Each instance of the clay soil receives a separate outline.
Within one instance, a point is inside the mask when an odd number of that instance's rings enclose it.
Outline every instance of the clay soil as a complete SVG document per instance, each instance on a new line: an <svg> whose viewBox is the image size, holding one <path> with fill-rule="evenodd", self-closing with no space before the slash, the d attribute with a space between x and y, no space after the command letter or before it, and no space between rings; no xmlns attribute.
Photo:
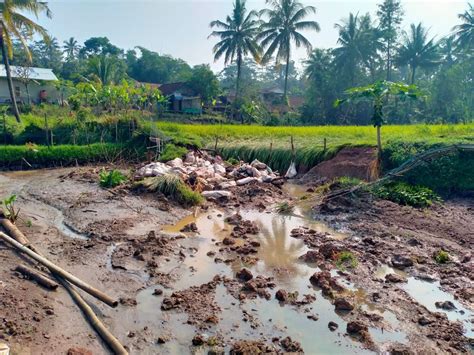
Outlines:
<svg viewBox="0 0 474 355"><path fill-rule="evenodd" d="M291 265L274 268L271 274L256 275L253 268L264 248L272 248L256 236L260 226L239 216L239 211L245 209L274 213L275 204L285 201L296 203L301 196L291 196L288 191L272 184L251 184L235 189L230 200L210 201L201 207L201 213L218 208L227 220L225 226L215 230L209 242L204 244L192 236L196 226L183 226L172 233L165 233L166 228L194 212L179 206L161 196L146 194L126 188L106 190L97 185L98 168L76 168L0 174L0 197L16 193L22 218L17 224L39 251L53 262L121 301L117 309L112 309L84 294L104 323L133 354L176 353L225 353L239 354L305 352L297 336L288 336L290 329L271 327L272 317L260 318L245 305L261 302L279 302L280 306L317 324L320 320L317 313L326 311L311 308L317 298L331 305L330 315L336 322L323 325L326 332L354 344L355 353L431 354L468 353L473 345L464 332L465 324L450 320L441 312L433 312L410 296L404 287L410 278L439 282L442 290L454 295L458 302L472 312L474 300L474 261L472 257L474 238L474 201L470 199L455 199L421 210L374 199L368 195L341 197L322 204L313 201L311 216L347 236L343 238L329 238L327 234L296 226L288 237L305 245L305 253L292 263L301 263L313 274L302 280L308 292L297 294L277 282L279 274L291 273ZM49 291L11 271L18 264L35 265L4 244L0 242L0 341L9 344L13 354L105 354L110 353L64 290ZM370 329L389 329L392 325L373 309L382 309L393 313L399 328L406 336L404 343L393 339L382 346L368 334ZM337 265L341 252L350 252L357 260L357 265ZM441 249L450 255L449 263L438 264L433 257ZM349 353L353 351L335 346L332 351L323 353ZM192 260L203 260L206 278L196 271L202 265ZM384 267L393 268L388 278L377 271ZM307 205L315 194L303 193ZM370 310L358 304L371 305Z"/></svg>

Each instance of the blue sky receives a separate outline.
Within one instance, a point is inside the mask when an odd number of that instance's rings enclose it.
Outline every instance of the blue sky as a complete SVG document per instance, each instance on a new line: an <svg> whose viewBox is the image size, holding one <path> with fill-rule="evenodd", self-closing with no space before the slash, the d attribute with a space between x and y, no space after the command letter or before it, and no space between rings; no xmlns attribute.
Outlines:
<svg viewBox="0 0 474 355"><path fill-rule="evenodd" d="M82 42L91 36L106 36L115 44L122 48L128 49L140 45L152 50L182 58L191 64L210 63L215 70L220 70L223 66L222 62L214 63L211 51L215 40L206 38L210 34L209 22L215 19L222 19L231 12L233 0L50 0L49 4L54 16L52 20L41 17L39 21L61 42L72 36ZM402 27L406 28L413 22L422 22L430 28L430 33L439 38L449 33L451 28L458 23L457 14L467 9L467 2L456 0L402 0L405 11L405 21ZM369 12L375 17L376 5L379 1L337 0L316 1L312 0L303 0L303 4L314 5L317 9L317 13L314 17L320 24L322 32L306 34L314 46L325 48L336 46L337 34L334 24L352 12L364 13ZM248 8L259 9L265 5L265 0L248 0ZM298 61L305 57L305 51L298 51L295 56Z"/></svg>

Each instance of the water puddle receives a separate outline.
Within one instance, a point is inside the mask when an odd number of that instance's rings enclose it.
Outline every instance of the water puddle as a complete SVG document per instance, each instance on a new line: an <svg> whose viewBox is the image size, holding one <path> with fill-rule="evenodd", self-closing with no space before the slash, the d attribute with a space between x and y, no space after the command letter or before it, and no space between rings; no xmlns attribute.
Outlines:
<svg viewBox="0 0 474 355"><path fill-rule="evenodd" d="M474 312L466 308L453 297L450 293L446 292L441 289L439 281L431 282L420 280L410 276L407 283L403 287L406 292L417 302L426 307L430 312L444 312L450 321L459 321L463 323L466 337L470 338L474 338ZM450 312L436 307L435 303L440 301L441 302L448 301L452 302L456 308Z"/></svg>

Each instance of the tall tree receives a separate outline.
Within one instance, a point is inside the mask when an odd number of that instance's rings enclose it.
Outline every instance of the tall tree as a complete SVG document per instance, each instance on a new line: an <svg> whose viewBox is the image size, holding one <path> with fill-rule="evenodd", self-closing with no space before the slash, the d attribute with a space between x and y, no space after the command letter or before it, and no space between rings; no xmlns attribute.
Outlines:
<svg viewBox="0 0 474 355"><path fill-rule="evenodd" d="M34 0L5 0L0 3L0 44L3 60L5 67L12 105L13 112L18 122L21 122L12 81L11 72L9 61L13 56L13 48L12 37L17 38L22 44L29 60L31 61L31 54L27 44L26 39L23 33L27 33L28 36L32 36L35 33L39 34L46 42L49 38L47 32L44 28L27 17L24 13L30 13L38 17L39 14L44 13L51 18L52 14L46 2Z"/></svg>
<svg viewBox="0 0 474 355"><path fill-rule="evenodd" d="M245 57L250 54L257 63L261 58L261 50L256 40L256 36L259 28L260 23L258 19L258 14L254 11L246 11L246 0L236 0L234 4L233 13L223 21L217 20L210 23L211 28L219 29L212 32L209 37L217 37L220 41L213 47L214 58L217 62L224 54L224 59L225 65L236 62L237 66L236 91L236 99L237 105L240 95L240 85L242 64Z"/></svg>
<svg viewBox="0 0 474 355"><path fill-rule="evenodd" d="M74 37L70 37L69 40L63 42L63 52L66 56L67 61L71 61L75 59L76 59L77 56L81 48L81 47L78 42Z"/></svg>
<svg viewBox="0 0 474 355"><path fill-rule="evenodd" d="M286 61L286 68L284 90L284 96L287 102L288 82L288 71L290 67L291 49L292 42L298 47L305 47L310 53L313 47L309 41L300 31L307 30L320 31L320 25L315 21L304 20L308 15L316 13L316 8L312 6L305 6L297 0L266 0L266 2L271 8L262 10L260 14L267 17L268 21L262 24L261 31L256 37L261 40L261 46L265 49L265 53L263 57L263 63L268 62L276 52L276 62Z"/></svg>
<svg viewBox="0 0 474 355"><path fill-rule="evenodd" d="M468 50L474 50L474 5L468 3L469 8L464 13L457 15L462 22L463 23L458 25L453 28L456 43L460 48Z"/></svg>
<svg viewBox="0 0 474 355"><path fill-rule="evenodd" d="M397 41L399 28L403 18L403 9L399 0L384 0L383 3L378 5L377 15L379 19L379 26L385 46L386 68L387 74L385 79L389 81L392 80L392 71L393 53L395 45Z"/></svg>
<svg viewBox="0 0 474 355"><path fill-rule="evenodd" d="M410 32L404 34L404 40L399 49L397 61L400 65L408 65L411 72L411 84L415 83L416 72L418 68L427 69L434 67L439 64L439 52L438 45L434 42L434 38L428 39L428 31L420 22L418 25L412 24L410 27Z"/></svg>

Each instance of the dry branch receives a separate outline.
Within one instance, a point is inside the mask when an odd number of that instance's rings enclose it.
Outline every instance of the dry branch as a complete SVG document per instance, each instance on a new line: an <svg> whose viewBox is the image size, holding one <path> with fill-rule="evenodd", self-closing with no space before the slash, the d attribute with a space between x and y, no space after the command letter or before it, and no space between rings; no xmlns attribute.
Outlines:
<svg viewBox="0 0 474 355"><path fill-rule="evenodd" d="M15 269L15 271L17 271L23 275L35 281L42 286L51 290L55 290L57 289L59 285L39 272L24 265L18 265Z"/></svg>

